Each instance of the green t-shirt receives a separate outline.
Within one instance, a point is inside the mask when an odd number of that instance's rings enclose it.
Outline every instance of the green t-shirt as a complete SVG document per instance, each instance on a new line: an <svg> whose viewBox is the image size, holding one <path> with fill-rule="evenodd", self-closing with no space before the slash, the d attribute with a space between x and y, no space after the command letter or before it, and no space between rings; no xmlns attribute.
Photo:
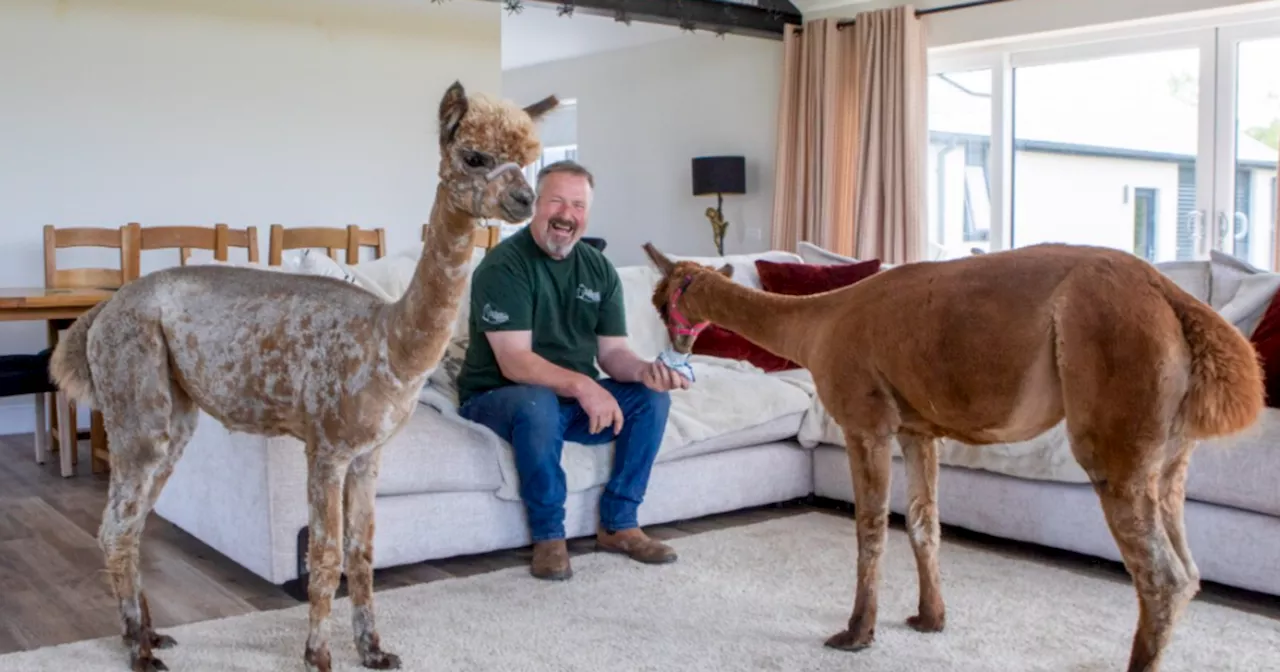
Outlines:
<svg viewBox="0 0 1280 672"><path fill-rule="evenodd" d="M483 391L514 383L503 375L484 332L505 330L531 331L533 351L552 363L597 379L597 336L626 336L625 310L620 280L615 268L599 250L580 241L566 258L558 261L541 251L526 226L487 252L472 275L468 349L457 382L460 403Z"/></svg>

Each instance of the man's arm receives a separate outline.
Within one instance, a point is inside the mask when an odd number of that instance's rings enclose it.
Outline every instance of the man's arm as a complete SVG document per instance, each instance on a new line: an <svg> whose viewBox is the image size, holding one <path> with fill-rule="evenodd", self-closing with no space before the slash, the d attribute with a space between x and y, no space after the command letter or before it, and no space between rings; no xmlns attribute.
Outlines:
<svg viewBox="0 0 1280 672"><path fill-rule="evenodd" d="M577 399L589 419L589 432L593 435L611 426L615 435L623 429L624 417L616 399L591 377L555 365L533 352L531 346L531 331L507 331L486 332L504 377L519 383L539 385L552 389L557 395Z"/></svg>
<svg viewBox="0 0 1280 672"><path fill-rule="evenodd" d="M505 331L489 331L485 334L493 350L503 376L517 383L539 385L551 388L560 396L576 398L580 396L587 385L595 383L590 378L580 373L556 365L532 351L531 331Z"/></svg>
<svg viewBox="0 0 1280 672"><path fill-rule="evenodd" d="M651 363L641 358L630 349L625 336L599 336L598 341L598 360L601 370L610 377L620 382L641 382L644 371Z"/></svg>

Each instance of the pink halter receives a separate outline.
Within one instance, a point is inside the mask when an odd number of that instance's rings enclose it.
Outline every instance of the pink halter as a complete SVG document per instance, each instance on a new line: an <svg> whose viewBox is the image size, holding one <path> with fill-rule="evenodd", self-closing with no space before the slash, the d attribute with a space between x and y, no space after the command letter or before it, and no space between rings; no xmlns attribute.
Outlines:
<svg viewBox="0 0 1280 672"><path fill-rule="evenodd" d="M676 335L697 337L711 322L705 321L693 324L680 312L677 306L680 297L690 284L693 276L685 276L683 282L672 294L669 299L668 312L669 316L677 324L669 326Z"/></svg>

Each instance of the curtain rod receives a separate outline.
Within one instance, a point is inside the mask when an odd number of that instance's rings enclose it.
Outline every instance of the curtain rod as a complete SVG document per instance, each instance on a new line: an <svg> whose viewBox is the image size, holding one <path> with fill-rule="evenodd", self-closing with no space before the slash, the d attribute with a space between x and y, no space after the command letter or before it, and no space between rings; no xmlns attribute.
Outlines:
<svg viewBox="0 0 1280 672"><path fill-rule="evenodd" d="M970 1L945 6L916 10L914 13L916 17L926 16L931 14L940 13L1010 1L1008 0L968 0ZM837 29L842 29L855 23L856 19L848 19L837 22ZM803 32L803 28L799 28L794 32L798 33Z"/></svg>

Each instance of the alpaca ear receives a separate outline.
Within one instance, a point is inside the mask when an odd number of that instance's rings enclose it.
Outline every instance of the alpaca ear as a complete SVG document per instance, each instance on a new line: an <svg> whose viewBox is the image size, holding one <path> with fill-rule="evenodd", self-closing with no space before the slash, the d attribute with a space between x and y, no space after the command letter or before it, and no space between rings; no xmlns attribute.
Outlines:
<svg viewBox="0 0 1280 672"><path fill-rule="evenodd" d="M647 242L642 246L647 255L660 272L664 275L669 274L675 265L668 259L651 244Z"/></svg>
<svg viewBox="0 0 1280 672"><path fill-rule="evenodd" d="M559 106L559 100L555 95L551 95L524 108L524 110L531 118L535 122L539 121L550 111Z"/></svg>
<svg viewBox="0 0 1280 672"><path fill-rule="evenodd" d="M734 268L731 264L726 264L720 268L716 271L728 278L732 278L733 274Z"/></svg>
<svg viewBox="0 0 1280 672"><path fill-rule="evenodd" d="M439 114L439 121L440 127L439 132L441 145L450 145L454 140L461 122L468 110L468 104L464 88L459 81L455 81L445 93L440 103Z"/></svg>

